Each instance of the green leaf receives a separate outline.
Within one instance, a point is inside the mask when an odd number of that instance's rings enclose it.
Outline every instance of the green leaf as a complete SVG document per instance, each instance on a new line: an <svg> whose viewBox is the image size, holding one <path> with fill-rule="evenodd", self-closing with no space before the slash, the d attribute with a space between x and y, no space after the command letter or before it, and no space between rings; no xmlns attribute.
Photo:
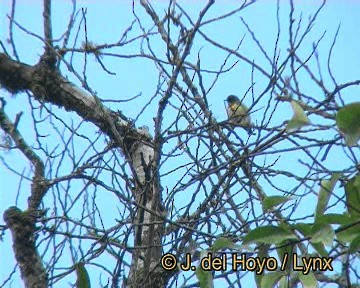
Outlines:
<svg viewBox="0 0 360 288"><path fill-rule="evenodd" d="M286 202L290 200L291 200L291 198L283 196L268 196L270 197L265 197L263 201L263 206L265 210L269 210L274 207L278 205Z"/></svg>
<svg viewBox="0 0 360 288"><path fill-rule="evenodd" d="M340 226L337 230L340 231L336 233L337 239L342 242L344 243L351 242L357 237L360 235L360 223L357 221L353 221L354 224L344 225Z"/></svg>
<svg viewBox="0 0 360 288"><path fill-rule="evenodd" d="M306 237L310 235L311 234L312 224L304 223L297 223L292 226Z"/></svg>
<svg viewBox="0 0 360 288"><path fill-rule="evenodd" d="M323 243L311 243L311 244L318 254L322 257L328 257L328 253Z"/></svg>
<svg viewBox="0 0 360 288"><path fill-rule="evenodd" d="M329 214L320 215L318 216L317 221L317 222L321 223L332 224L346 225L351 223L353 221L348 213L341 214L331 213L327 213Z"/></svg>
<svg viewBox="0 0 360 288"><path fill-rule="evenodd" d="M257 287L261 287L261 283L264 276L264 274L253 273L254 275L256 286Z"/></svg>
<svg viewBox="0 0 360 288"><path fill-rule="evenodd" d="M268 257L268 252L271 246L271 244L261 244L258 248L258 258L262 259L266 257Z"/></svg>
<svg viewBox="0 0 360 288"><path fill-rule="evenodd" d="M312 243L321 243L325 245L332 245L335 237L335 233L331 226L332 225L321 223L315 223L312 229L312 233L311 240Z"/></svg>
<svg viewBox="0 0 360 288"><path fill-rule="evenodd" d="M284 228L276 226L265 226L263 227L259 227L252 230L245 236L243 240L243 244L254 243L276 244L281 242L287 239L297 239L297 237L290 231Z"/></svg>
<svg viewBox="0 0 360 288"><path fill-rule="evenodd" d="M351 253L355 253L359 251L360 251L360 235L356 237L351 241L349 248L349 252Z"/></svg>
<svg viewBox="0 0 360 288"><path fill-rule="evenodd" d="M277 285L277 288L289 288L289 277L284 277L280 278L280 279Z"/></svg>
<svg viewBox="0 0 360 288"><path fill-rule="evenodd" d="M313 235L313 224L301 223L299 223L292 226L306 237L309 237ZM321 256L326 257L328 256L328 254L323 244L321 243L315 243L311 242L311 244L314 248Z"/></svg>
<svg viewBox="0 0 360 288"><path fill-rule="evenodd" d="M222 250L222 249L233 248L235 247L235 243L234 245L232 238L220 237L219 238L215 240L212 246L212 251L215 252Z"/></svg>
<svg viewBox="0 0 360 288"><path fill-rule="evenodd" d="M336 123L339 129L342 133L345 139L346 144L349 146L355 146L357 142L360 138L360 102L356 102L344 106L337 112L336 119Z"/></svg>
<svg viewBox="0 0 360 288"><path fill-rule="evenodd" d="M76 284L76 288L90 288L91 286L89 276L83 262L79 262L75 264L76 268L77 279Z"/></svg>
<svg viewBox="0 0 360 288"><path fill-rule="evenodd" d="M348 211L350 215L359 219L360 217L360 176L356 176L348 181L345 186L345 190L347 206Z"/></svg>
<svg viewBox="0 0 360 288"><path fill-rule="evenodd" d="M200 288L209 288L213 287L213 279L211 271L207 271L203 270L200 266L198 266L195 273L197 278L198 278L200 286Z"/></svg>
<svg viewBox="0 0 360 288"><path fill-rule="evenodd" d="M291 267L292 261L289 260L290 257L291 259L293 252L297 251L296 250L296 244L295 244L288 240L282 242L277 246L281 247L276 249L281 263L284 263L285 254L287 254L288 259L286 262L286 266L284 267L284 271L289 271Z"/></svg>
<svg viewBox="0 0 360 288"><path fill-rule="evenodd" d="M272 272L264 275L263 275L261 283L261 288L273 288L282 277L286 277L286 274L282 272Z"/></svg>
<svg viewBox="0 0 360 288"><path fill-rule="evenodd" d="M297 273L299 279L302 284L302 287L305 288L313 288L318 287L318 283L313 273L314 272L309 272L309 273L305 275L302 273Z"/></svg>
<svg viewBox="0 0 360 288"><path fill-rule="evenodd" d="M289 131L297 129L310 124L310 122L307 116L302 108L296 101L292 100L291 103L291 104L294 114L292 118L288 123L286 127L286 131Z"/></svg>
<svg viewBox="0 0 360 288"><path fill-rule="evenodd" d="M260 244L262 245L258 246L258 255L257 255L259 259L263 259L266 257L268 257L268 252L271 246L271 244ZM255 280L256 284L257 287L261 287L261 282L264 275L263 273L259 274L258 273L254 273Z"/></svg>
<svg viewBox="0 0 360 288"><path fill-rule="evenodd" d="M330 180L322 180L320 186L321 186L320 190L318 194L318 200L316 210L316 218L321 215L323 215L326 209L332 192L334 188L336 183L342 174L338 173L334 173L331 178Z"/></svg>

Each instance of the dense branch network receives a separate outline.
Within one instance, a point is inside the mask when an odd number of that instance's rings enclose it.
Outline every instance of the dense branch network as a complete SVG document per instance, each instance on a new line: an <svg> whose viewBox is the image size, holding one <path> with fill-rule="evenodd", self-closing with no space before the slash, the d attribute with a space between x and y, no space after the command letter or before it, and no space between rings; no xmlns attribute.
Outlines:
<svg viewBox="0 0 360 288"><path fill-rule="evenodd" d="M314 72L314 63L320 68L318 49L324 36L312 45L312 51L304 56L301 47L307 41L324 5L320 6L305 25L302 18L295 21L293 0L289 2L290 11L288 21L280 20L278 3L276 47L270 50L262 44L243 16L255 3L246 1L230 11L211 19L216 1L208 1L195 17L175 1L170 1L165 10L157 9L147 1L134 2L132 9L134 19L119 38L111 44L97 44L89 39L88 31L91 27L85 8L78 10L75 3L63 38L59 41L54 38L51 1L44 1L44 36L35 35L23 24L16 23L14 2L9 20L9 46L1 42L0 65L0 85L15 97L2 98L0 122L4 134L2 148L19 152L31 166L27 175L8 162L6 155L0 158L5 167L31 186L30 191L21 183L21 192L28 195L28 204L6 210L4 230L9 229L12 234L16 259L27 287L45 287L61 283L85 267L93 266L107 276L100 284L115 287L174 287L181 282L185 288L199 285L195 273L184 274L177 268L171 271L164 270L159 259L165 252L174 254L181 263L189 252L193 261L201 261L204 251L211 251L219 238L230 239L231 244L223 252L238 252L235 244L240 245L251 231L260 226L279 226L291 232L293 240L273 245L249 245L249 255L273 255L283 247L302 255L319 252L309 249L311 237L294 229L296 224L311 221L316 217L314 209L304 216L298 212L316 194L321 181L332 177L334 172L341 172L343 184L359 172L358 147L347 147L334 125L335 113L344 102L342 91L360 84L360 80L339 84L335 82L328 84ZM94 90L89 75L91 58L110 77L116 77L105 61L141 61L153 63L154 91L131 97L117 94L115 100ZM249 75L242 99L246 99L254 124L252 135L230 125L229 121L217 119L219 102L214 92L224 78L238 71L240 64L248 67ZM240 37L236 45L228 45L211 33L212 26L239 17L244 31L248 32L254 46L260 49L263 61L255 61L241 50L248 38ZM356 257L339 241L326 253L344 266L339 276L333 277L324 272L314 274L318 281L336 283L342 287L349 285L358 275ZM44 50L37 64L32 66L20 61L18 45L12 36L15 28L41 39ZM280 112L296 99L302 110L315 120L310 125L294 131L286 131L287 119L279 119ZM213 280L221 279L230 287L236 287L248 276L248 271L228 271L213 273ZM12 102L22 104L28 116L25 121L22 110L13 122L6 111ZM206 63L206 49L216 49L222 59L217 66ZM265 201L272 195L282 195L290 200L270 209ZM283 34L284 21L289 30L287 51L280 47L279 41ZM333 192L333 208L346 205L345 195ZM336 170L328 159L341 152L345 160ZM320 92L308 95L302 85L311 85ZM131 120L129 107L137 107L138 115ZM153 124L153 128L138 125L141 119ZM288 277L292 286L301 280L296 277ZM31 262L23 261L22 255L30 255ZM118 52L129 46L129 54ZM31 127L30 137L25 131ZM329 64L328 73L333 74Z"/></svg>

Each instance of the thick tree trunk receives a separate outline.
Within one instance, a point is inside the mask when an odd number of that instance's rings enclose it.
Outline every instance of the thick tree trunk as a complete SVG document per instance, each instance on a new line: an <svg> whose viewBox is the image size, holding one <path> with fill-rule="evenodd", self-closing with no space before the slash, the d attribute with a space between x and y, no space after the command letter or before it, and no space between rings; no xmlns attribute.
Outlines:
<svg viewBox="0 0 360 288"><path fill-rule="evenodd" d="M162 250L162 239L164 231L161 203L161 192L156 165L154 159L154 145L153 140L146 129L135 129L126 117L105 107L95 95L89 95L61 76L57 70L52 70L43 58L34 67L14 61L4 54L0 53L0 84L11 93L18 93L22 91L30 91L37 100L43 103L51 103L64 108L68 111L74 111L85 120L91 122L111 138L115 147L119 147L129 163L134 181L133 194L136 204L134 222L134 239L135 239L131 269L128 277L124 284L128 287L165 287L164 270L159 266ZM34 222L25 227L26 235L18 234L18 225L22 222L21 212L16 212L16 218L20 221L14 221L11 213L5 215L7 223L13 234L14 248L17 260L21 267L22 275L28 277L30 270L44 286L31 286L35 280L29 279L24 280L31 287L46 287L46 279L43 268L35 247L34 236ZM35 262L30 261L20 261L24 250L20 249L24 243L28 243L32 253L27 252ZM36 202L42 201L40 196L40 200L36 198ZM37 269L36 274L32 269Z"/></svg>
<svg viewBox="0 0 360 288"><path fill-rule="evenodd" d="M37 251L35 244L35 218L29 213L23 212L19 209L15 207L11 207L4 212L4 220L12 234L13 242L13 248L17 262L19 265L22 278L26 287L31 288L43 288L48 287L48 277L44 267L43 266L42 261Z"/></svg>

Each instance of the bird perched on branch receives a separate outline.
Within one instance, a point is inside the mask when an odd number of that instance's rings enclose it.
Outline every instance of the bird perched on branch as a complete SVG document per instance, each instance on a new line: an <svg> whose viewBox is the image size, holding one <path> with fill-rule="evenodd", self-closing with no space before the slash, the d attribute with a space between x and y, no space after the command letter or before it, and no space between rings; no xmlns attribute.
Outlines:
<svg viewBox="0 0 360 288"><path fill-rule="evenodd" d="M226 108L228 117L230 123L243 128L247 130L250 134L251 132L251 120L248 109L244 104L242 104L238 97L234 95L229 95L226 100L227 104Z"/></svg>

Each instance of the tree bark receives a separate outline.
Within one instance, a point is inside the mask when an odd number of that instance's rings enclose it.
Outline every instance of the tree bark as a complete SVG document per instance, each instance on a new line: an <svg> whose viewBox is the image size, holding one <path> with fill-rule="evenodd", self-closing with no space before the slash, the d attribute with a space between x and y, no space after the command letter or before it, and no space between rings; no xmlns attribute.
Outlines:
<svg viewBox="0 0 360 288"><path fill-rule="evenodd" d="M127 118L120 113L111 110L104 106L96 96L87 93L77 87L62 76L59 71L51 68L42 57L37 65L32 66L12 60L6 55L0 52L0 84L11 93L18 93L24 91L30 91L35 99L42 103L50 103L64 108L68 111L74 111L85 120L91 122L110 138L113 146L120 148L122 153L127 160L132 171L134 186L132 190L137 207L133 222L134 226L134 238L135 245L129 277L124 283L125 287L164 287L166 279L163 275L164 271L159 265L162 251L162 238L164 231L164 225L161 219L162 212L161 201L161 192L158 175L158 168L154 160L154 141L146 129L136 129ZM24 226L22 221L11 221L12 217L6 216L9 222L8 224L13 234L14 247L20 247L22 242L18 243L23 237L16 232L18 227ZM34 266L31 262L24 261L21 265L25 275L33 268L39 269L35 275L42 277L43 269L41 265ZM34 222L31 226L27 227L27 239L33 239L34 233ZM32 255L37 255L35 244L29 246L32 250ZM15 252L19 260L22 254L18 248ZM46 287L46 281L42 280L43 285L35 287ZM30 278L26 283L32 283ZM37 263L42 263L39 258Z"/></svg>
<svg viewBox="0 0 360 288"><path fill-rule="evenodd" d="M37 251L35 244L35 220L31 213L23 212L16 207L11 207L4 212L4 220L12 234L13 242L13 248L17 262L19 265L22 278L24 281L25 287L34 288L43 288L48 287L48 276L43 266L42 261Z"/></svg>

